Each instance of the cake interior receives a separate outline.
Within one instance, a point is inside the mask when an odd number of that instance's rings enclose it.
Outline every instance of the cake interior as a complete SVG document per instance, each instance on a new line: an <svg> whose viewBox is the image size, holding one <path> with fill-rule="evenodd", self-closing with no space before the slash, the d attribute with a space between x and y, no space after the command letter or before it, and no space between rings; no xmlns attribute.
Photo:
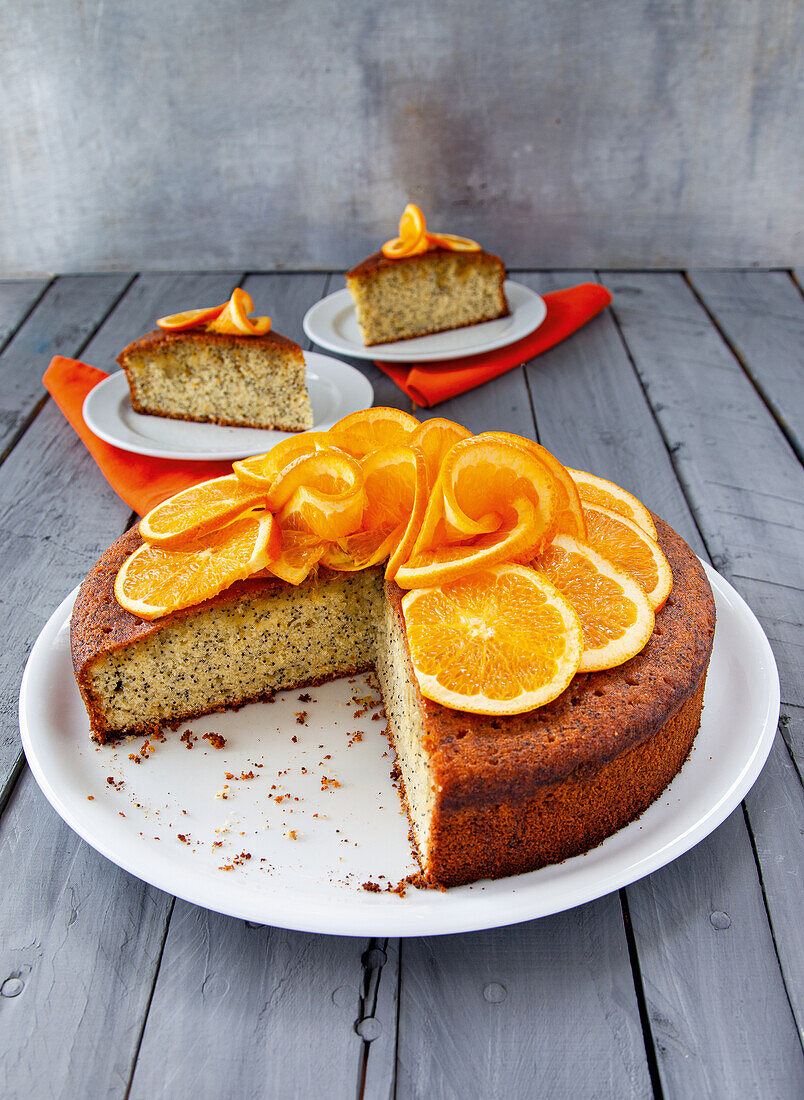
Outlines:
<svg viewBox="0 0 804 1100"><path fill-rule="evenodd" d="M401 626L385 598L382 572L373 569L306 582L297 588L274 586L263 592L246 591L234 600L212 602L191 616L175 616L171 622L145 636L97 657L87 668L85 686L95 705L94 736L103 741L123 733L144 732L193 716L257 700L279 690L305 686L376 667L402 775L409 814L420 853L424 858L434 797L427 755L423 746L424 727L415 682Z"/></svg>
<svg viewBox="0 0 804 1100"><path fill-rule="evenodd" d="M131 346L125 355L124 365L128 377L133 407L141 412L182 419L231 425L302 431L313 427L313 416L306 387L304 360L300 349L271 345L257 339L231 343L201 340L197 336Z"/></svg>
<svg viewBox="0 0 804 1100"><path fill-rule="evenodd" d="M457 328L495 318L508 312L502 285L504 272L498 260L485 254L438 252L377 267L361 274L349 273L347 284L355 302L357 317L366 346Z"/></svg>

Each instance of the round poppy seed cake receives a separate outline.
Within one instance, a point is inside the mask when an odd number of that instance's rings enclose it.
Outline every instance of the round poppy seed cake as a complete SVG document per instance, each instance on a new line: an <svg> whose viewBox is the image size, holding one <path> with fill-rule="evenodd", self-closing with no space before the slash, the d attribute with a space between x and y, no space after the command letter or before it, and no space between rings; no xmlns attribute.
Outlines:
<svg viewBox="0 0 804 1100"><path fill-rule="evenodd" d="M114 579L122 563L141 541L135 529L123 536L106 552L81 587L74 609L71 636L75 675L89 715L92 737L101 743L131 733L143 733L294 688L375 666L384 698L413 839L428 883L448 886L528 871L588 850L644 812L682 768L699 726L715 624L713 596L701 564L683 540L657 518L658 539L674 573L673 593L656 616L655 632L641 653L613 670L577 675L560 697L535 711L501 718L452 711L422 697L411 664L401 606L402 591L376 568L348 574L325 571L296 588L270 577L239 582L207 602L148 623L128 613L114 600Z"/></svg>

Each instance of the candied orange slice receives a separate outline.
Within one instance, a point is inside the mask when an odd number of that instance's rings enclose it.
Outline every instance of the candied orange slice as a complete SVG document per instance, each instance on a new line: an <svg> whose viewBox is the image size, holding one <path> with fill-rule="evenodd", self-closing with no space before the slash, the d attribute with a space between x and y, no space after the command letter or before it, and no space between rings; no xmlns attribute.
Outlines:
<svg viewBox="0 0 804 1100"><path fill-rule="evenodd" d="M160 318L156 322L157 326L166 331L183 331L203 326L219 317L225 308L227 303L216 306L190 310Z"/></svg>
<svg viewBox="0 0 804 1100"><path fill-rule="evenodd" d="M361 457L382 447L411 442L411 438L420 427L420 422L409 413L390 407L371 407L348 415L333 425L327 434L330 438L330 443L354 456Z"/></svg>
<svg viewBox="0 0 804 1100"><path fill-rule="evenodd" d="M481 251L481 245L477 242L471 239L453 234L445 233L427 233L427 239L431 246L457 252L468 252Z"/></svg>
<svg viewBox="0 0 804 1100"><path fill-rule="evenodd" d="M327 547L327 543L308 531L288 528L281 529L281 545L278 554L267 566L268 572L293 585L300 585L320 561Z"/></svg>
<svg viewBox="0 0 804 1100"><path fill-rule="evenodd" d="M441 585L480 569L506 561L525 561L539 552L553 537L558 503L556 480L544 464L533 452L505 441L475 437L456 443L444 457L436 483L428 502L420 532L410 557L398 570L396 580L402 588L414 588Z"/></svg>
<svg viewBox="0 0 804 1100"><path fill-rule="evenodd" d="M589 504L602 507L622 515L636 523L653 539L657 539L657 532L649 510L633 495L612 482L586 472L570 469L569 473L577 486L581 501L585 505Z"/></svg>
<svg viewBox="0 0 804 1100"><path fill-rule="evenodd" d="M155 507L140 522L139 529L141 537L151 544L166 547L179 545L224 525L240 514L259 504L265 504L264 493L244 484L233 474L200 483L172 496Z"/></svg>
<svg viewBox="0 0 804 1100"><path fill-rule="evenodd" d="M247 316L254 308L252 299L248 293L240 288L236 288L218 316L209 322L207 326L207 332L227 334L256 336L266 334L271 328L271 317L259 317L251 319Z"/></svg>
<svg viewBox="0 0 804 1100"><path fill-rule="evenodd" d="M236 476L245 484L264 489L270 487L280 471L298 458L312 453L331 444L331 439L326 432L306 432L292 435L283 440L266 453L246 458L233 463L233 469Z"/></svg>
<svg viewBox="0 0 804 1100"><path fill-rule="evenodd" d="M443 458L454 444L471 437L472 433L462 426L445 418L433 418L423 422L409 441L410 445L422 451L427 468L428 484L432 489L437 478Z"/></svg>
<svg viewBox="0 0 804 1100"><path fill-rule="evenodd" d="M595 550L614 564L630 573L645 593L654 611L660 610L671 591L673 581L672 572L666 558L658 544L635 522L611 510L595 505L584 505L587 528L587 541Z"/></svg>
<svg viewBox="0 0 804 1100"><path fill-rule="evenodd" d="M411 203L407 203L399 222L399 236L385 243L382 247L382 252L387 258L396 259L425 252L430 248L427 236L424 215L419 207Z"/></svg>
<svg viewBox="0 0 804 1100"><path fill-rule="evenodd" d="M556 531L580 538L585 537L586 528L579 491L569 471L555 456L539 443L517 435L496 431L481 433L480 438L488 438L505 440L519 446L523 446L532 452L547 466L558 482L557 489L559 496L558 512L556 522Z"/></svg>
<svg viewBox="0 0 804 1100"><path fill-rule="evenodd" d="M584 642L579 616L560 592L536 570L509 563L480 571L453 583L405 594L402 603L413 665L423 696L449 707L472 713L501 715L521 713L550 702L565 690L578 668Z"/></svg>
<svg viewBox="0 0 804 1100"><path fill-rule="evenodd" d="M281 528L289 526L308 531L322 539L331 540L347 536L359 530L361 526L365 497L362 487L363 474L357 461L349 455L328 448L300 457L281 470L267 492L266 499L269 508L276 512Z"/></svg>
<svg viewBox="0 0 804 1100"><path fill-rule="evenodd" d="M115 596L122 607L141 618L152 620L179 609L198 604L216 595L232 584L266 567L280 551L280 531L272 515L262 510L241 516L226 526L175 548L162 548L145 543L124 562L115 581Z"/></svg>
<svg viewBox="0 0 804 1100"><path fill-rule="evenodd" d="M532 564L552 582L571 604L579 615L583 631L584 645L578 672L588 672L616 667L639 653L648 642L654 627L654 614L648 599L631 574L614 565L582 540L559 534Z"/></svg>

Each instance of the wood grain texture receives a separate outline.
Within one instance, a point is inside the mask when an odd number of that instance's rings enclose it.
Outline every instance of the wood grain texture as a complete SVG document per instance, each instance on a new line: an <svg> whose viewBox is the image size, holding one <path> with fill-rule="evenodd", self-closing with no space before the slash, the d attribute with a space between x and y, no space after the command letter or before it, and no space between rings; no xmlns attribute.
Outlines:
<svg viewBox="0 0 804 1100"><path fill-rule="evenodd" d="M664 1094L673 1097L710 1096L726 1097L755 1096L784 1098L801 1094L804 1087L804 1058L780 972L754 862L744 856L745 820L739 807L715 834L676 861L629 888L628 895L650 1020Z"/></svg>
<svg viewBox="0 0 804 1100"><path fill-rule="evenodd" d="M605 264L618 267L780 265L800 260L802 241L800 82L801 10L794 0L682 0L563 4L550 0L501 0L491 22L485 0L402 0L378 7L374 0L351 0L347 15L325 0L266 5L259 0L243 0L235 14L210 2L60 5L48 0L5 0L0 25L0 60L8 94L0 125L5 214L0 225L0 269L5 272L246 267L255 270L347 267L392 235L406 200L423 206L434 227L479 238L514 267ZM399 51L415 27L416 50Z"/></svg>
<svg viewBox="0 0 804 1100"><path fill-rule="evenodd" d="M781 271L758 272L750 271L692 271L689 276L693 287L721 330L749 376L766 401L800 459L804 460L804 299L788 273Z"/></svg>
<svg viewBox="0 0 804 1100"><path fill-rule="evenodd" d="M28 280L16 279L14 280L0 280L0 351L4 347L8 339L49 284L47 279Z"/></svg>
<svg viewBox="0 0 804 1100"><path fill-rule="evenodd" d="M51 284L33 311L0 355L0 455L7 448L46 395L42 385L42 376L53 355L75 356L80 353L89 337L130 281L130 276L116 275L97 276L68 276Z"/></svg>
<svg viewBox="0 0 804 1100"><path fill-rule="evenodd" d="M800 643L790 647L779 644L790 614L798 616L802 604L793 602L804 575L804 472L773 418L680 274L612 276L614 309L640 377L716 568L742 590L744 578L767 595L755 608L769 634L775 634L775 652L784 673L783 698L799 690L803 670ZM767 613L773 605L781 613L778 619Z"/></svg>
<svg viewBox="0 0 804 1100"><path fill-rule="evenodd" d="M379 971L376 992L372 1005L373 1037L365 1053L362 1100L393 1100L395 1094L400 973L400 940L392 939L384 942L383 951L385 958Z"/></svg>
<svg viewBox="0 0 804 1100"><path fill-rule="evenodd" d="M752 1010L742 1002L747 976L767 993L766 1012L775 1013L788 1045L776 1048L776 1070L781 1081L793 1073L800 1054L762 902L750 835L741 816L730 830L723 826L690 853L686 872L676 863L661 872L669 883L679 876L679 898L684 898L685 881L694 871L701 891L715 890L724 864L734 863L738 885L730 900L733 918L749 929L756 942L753 957L742 961L739 975L731 958L712 963L706 942L690 931L683 949L678 951L671 976L654 958L649 939L645 939L646 916L658 900L649 878L628 888L636 948L645 988L661 990L664 1008L657 1015L652 992L649 1007L652 1035L663 1083L670 1095L704 1095L709 1091L708 1068L700 1066L681 1073L668 1054L662 1035L667 1028L692 1031L702 1051L721 1046L724 1059L733 1055L758 1066L766 1055L769 1032L757 1033ZM678 481L652 409L609 310L564 343L526 366L540 440L564 461L603 475L630 489L683 534L699 552L706 553L694 519ZM547 290L569 278L567 272L529 278L535 289ZM679 910L679 928L694 930L697 911L688 903ZM722 1003L732 1006L726 1020L720 1010ZM760 1077L753 1077L753 1087L761 1092Z"/></svg>
<svg viewBox="0 0 804 1100"><path fill-rule="evenodd" d="M50 808L26 768L0 820L0 880L3 884L3 903L0 907L0 1024L3 1054L0 1064L0 1093L9 1100L26 1100L31 1097L83 1098L124 1095L130 1077L172 899L125 873L84 844Z"/></svg>
<svg viewBox="0 0 804 1100"><path fill-rule="evenodd" d="M762 887L772 924L773 935L788 995L800 1035L804 1040L804 927L801 920L801 913L804 906L804 881L802 877L801 839L804 835L804 790L798 773L781 736L777 736L767 764L745 800L755 845L762 872Z"/></svg>
<svg viewBox="0 0 804 1100"><path fill-rule="evenodd" d="M397 1098L431 1098L468 1096L563 1097L646 1097L652 1095L617 895L611 896L553 917L494 931L402 941L399 1021Z"/></svg>
<svg viewBox="0 0 804 1100"><path fill-rule="evenodd" d="M258 926L176 901L132 1083L131 1098L146 1100L156 1097L312 1097L317 1096L352 1097L357 1095L362 1041L354 1030L359 1011L362 970L361 955L367 943L358 939L313 935Z"/></svg>

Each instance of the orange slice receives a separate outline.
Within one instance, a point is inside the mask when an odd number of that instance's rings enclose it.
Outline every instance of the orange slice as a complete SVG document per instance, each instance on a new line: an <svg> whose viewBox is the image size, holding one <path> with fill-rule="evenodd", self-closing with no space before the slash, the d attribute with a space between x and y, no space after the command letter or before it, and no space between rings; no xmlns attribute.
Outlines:
<svg viewBox="0 0 804 1100"><path fill-rule="evenodd" d="M271 328L271 317L260 317L249 319L247 315L254 309L253 302L249 294L240 288L236 288L218 316L208 323L207 331L215 333L256 336L266 334Z"/></svg>
<svg viewBox="0 0 804 1100"><path fill-rule="evenodd" d="M578 672L587 672L617 667L643 650L654 629L654 613L645 594L630 574L614 565L592 548L589 544L566 535L557 535L554 540L533 563L561 592L578 613L583 630L584 646Z"/></svg>
<svg viewBox="0 0 804 1100"><path fill-rule="evenodd" d="M673 579L669 564L658 543L633 521L615 512L599 506L585 505L584 509L587 525L587 540L592 547L614 564L630 573L645 593L654 611L662 607L671 591Z"/></svg>
<svg viewBox="0 0 804 1100"><path fill-rule="evenodd" d="M147 542L165 548L179 545L224 525L240 514L259 504L265 504L264 493L242 483L233 474L200 483L172 496L155 507L139 523L140 536Z"/></svg>
<svg viewBox="0 0 804 1100"><path fill-rule="evenodd" d="M338 421L327 433L331 444L355 456L361 457L381 447L407 443L420 427L420 422L413 416L401 410L388 407L374 407L350 414Z"/></svg>
<svg viewBox="0 0 804 1100"><path fill-rule="evenodd" d="M454 444L471 437L472 433L462 426L446 418L433 418L422 423L409 441L410 445L421 450L424 456L427 470L428 485L432 488L435 484L443 458Z"/></svg>
<svg viewBox="0 0 804 1100"><path fill-rule="evenodd" d="M615 484L595 475L569 468L568 472L577 486L581 501L585 505L589 504L602 507L618 513L638 524L652 539L656 540L657 532L649 510L634 496Z"/></svg>
<svg viewBox="0 0 804 1100"><path fill-rule="evenodd" d="M405 589L444 584L475 571L502 562L525 561L539 552L554 535L558 498L556 480L544 464L530 451L506 441L474 437L455 444L443 459L436 484L430 496L420 531L410 558L398 570L395 581Z"/></svg>
<svg viewBox="0 0 804 1100"><path fill-rule="evenodd" d="M384 256L391 259L396 259L425 252L429 249L424 216L419 207L409 202L405 207L399 223L399 236L385 243L381 250Z"/></svg>
<svg viewBox="0 0 804 1100"><path fill-rule="evenodd" d="M278 513L277 518L283 530L288 526L308 531L322 539L332 540L350 535L360 529L365 501L365 494L362 487L363 474L357 461L347 454L328 448L298 458L280 471L266 495L267 506Z"/></svg>
<svg viewBox="0 0 804 1100"><path fill-rule="evenodd" d="M313 453L332 442L327 432L306 432L290 436L279 443L267 453L246 458L233 463L234 474L244 483L255 487L269 488L280 471L298 458Z"/></svg>
<svg viewBox="0 0 804 1100"><path fill-rule="evenodd" d="M145 543L124 562L115 580L115 596L122 607L141 618L152 620L179 609L197 604L216 595L236 581L246 578L266 566L280 551L280 532L273 517L263 511L238 518L226 526L174 549L166 549Z"/></svg>
<svg viewBox="0 0 804 1100"><path fill-rule="evenodd" d="M190 310L160 318L156 322L158 327L166 331L181 331L203 326L219 317L225 308L226 302L218 306Z"/></svg>
<svg viewBox="0 0 804 1100"><path fill-rule="evenodd" d="M402 603L413 665L423 696L451 708L472 713L505 715L529 711L554 699L568 686L581 660L583 637L579 616L558 590L534 569L507 563L446 585L405 594Z"/></svg>
<svg viewBox="0 0 804 1100"><path fill-rule="evenodd" d="M289 527L281 531L281 546L277 555L267 566L268 572L293 585L301 584L321 559L328 544L307 531L295 530Z"/></svg>
<svg viewBox="0 0 804 1100"><path fill-rule="evenodd" d="M457 252L473 252L482 250L480 244L471 239L453 234L445 233L427 233L427 239L431 246Z"/></svg>
<svg viewBox="0 0 804 1100"><path fill-rule="evenodd" d="M551 452L538 443L520 436L495 431L482 434L481 438L489 438L509 441L515 445L524 446L537 456L548 468L558 482L559 503L555 531L576 537L585 538L586 528L579 491L570 473Z"/></svg>

